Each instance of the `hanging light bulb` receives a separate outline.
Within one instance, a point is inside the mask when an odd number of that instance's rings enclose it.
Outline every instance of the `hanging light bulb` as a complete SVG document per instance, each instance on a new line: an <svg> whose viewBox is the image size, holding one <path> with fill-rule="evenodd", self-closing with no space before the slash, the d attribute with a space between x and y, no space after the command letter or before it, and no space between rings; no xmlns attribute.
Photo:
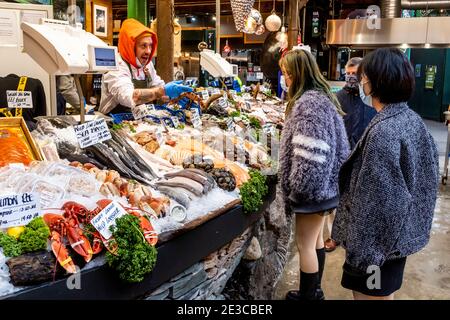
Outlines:
<svg viewBox="0 0 450 320"><path fill-rule="evenodd" d="M272 12L270 16L266 18L265 25L266 29L271 32L274 32L279 30L282 24L281 19L276 13L275 8L275 0L273 2L273 8Z"/></svg>

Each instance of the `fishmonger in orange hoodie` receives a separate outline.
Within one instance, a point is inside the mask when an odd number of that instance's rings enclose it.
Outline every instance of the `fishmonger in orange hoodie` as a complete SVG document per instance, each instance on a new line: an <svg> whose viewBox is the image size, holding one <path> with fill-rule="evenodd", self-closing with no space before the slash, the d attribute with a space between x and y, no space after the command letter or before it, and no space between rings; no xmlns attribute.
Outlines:
<svg viewBox="0 0 450 320"><path fill-rule="evenodd" d="M157 36L151 29L145 26L135 19L127 19L123 23L119 33L119 38L118 49L120 54L117 71L111 71L102 76L102 93L99 111L105 114L131 112L131 108L141 104L151 102L166 96L173 98L186 91L192 91L191 88L183 86L178 82L171 82L167 84L157 75L155 68L151 60L153 58L157 45Z"/></svg>

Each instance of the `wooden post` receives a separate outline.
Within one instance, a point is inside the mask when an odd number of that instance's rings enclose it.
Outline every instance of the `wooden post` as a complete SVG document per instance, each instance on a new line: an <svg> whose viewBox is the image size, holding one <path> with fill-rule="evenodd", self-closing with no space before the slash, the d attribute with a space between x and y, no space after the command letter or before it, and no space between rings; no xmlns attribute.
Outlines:
<svg viewBox="0 0 450 320"><path fill-rule="evenodd" d="M220 11L221 10L220 5L220 0L216 0L216 53L220 54L220 22L221 18Z"/></svg>
<svg viewBox="0 0 450 320"><path fill-rule="evenodd" d="M288 32L288 49L290 49L297 44L297 37L299 33L299 0L289 0L289 11Z"/></svg>
<svg viewBox="0 0 450 320"><path fill-rule="evenodd" d="M158 37L157 60L156 66L158 75L166 82L169 82L173 80L174 72L174 45L173 22L174 0L157 0L157 33Z"/></svg>

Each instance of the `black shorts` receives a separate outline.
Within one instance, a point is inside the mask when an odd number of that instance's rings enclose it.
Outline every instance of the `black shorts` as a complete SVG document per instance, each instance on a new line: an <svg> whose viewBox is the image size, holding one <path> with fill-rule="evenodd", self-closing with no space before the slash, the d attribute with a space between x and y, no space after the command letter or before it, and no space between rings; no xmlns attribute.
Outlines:
<svg viewBox="0 0 450 320"><path fill-rule="evenodd" d="M379 286L377 285L375 280L376 274L373 270L372 273L362 274L359 271L355 272L351 266L344 262L341 284L344 288L362 293L363 294L371 296L388 296L401 288L406 260L406 257L387 261L380 267L378 275L380 276Z"/></svg>

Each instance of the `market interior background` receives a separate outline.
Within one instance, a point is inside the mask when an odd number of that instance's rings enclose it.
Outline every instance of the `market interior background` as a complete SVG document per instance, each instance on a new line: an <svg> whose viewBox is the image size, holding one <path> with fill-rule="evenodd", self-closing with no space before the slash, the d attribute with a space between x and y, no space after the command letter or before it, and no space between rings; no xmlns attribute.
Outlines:
<svg viewBox="0 0 450 320"><path fill-rule="evenodd" d="M416 90L408 105L424 118L438 145L440 157L440 172L444 173L444 163L448 155L446 151L448 131L445 122L444 112L450 108L450 40L445 44L424 42L413 45L389 42L396 29L389 30L391 36L379 35L385 40L385 44L373 42L369 39L341 39L339 33L327 28L329 22L339 19L367 19L367 7L374 5L381 9L380 15L384 18L434 18L450 16L450 1L359 0L256 0L254 5L266 19L273 10L281 17L287 33L281 35L289 38L289 44L303 43L310 46L323 74L336 91L343 85L345 64L349 58L364 55L378 46L401 47L409 57L415 69L416 77ZM203 82L207 76L200 68L198 44L204 40L210 49L219 48L220 54L230 62L238 65L240 80L249 85L265 82L271 84L273 91L279 93L279 78L278 61L281 55L279 38L281 31L273 32L266 31L260 35L236 32L230 1L200 0L57 0L43 1L5 1L53 5L53 15L55 19L67 19L67 6L74 3L80 8L80 21L87 32L93 32L92 8L95 4L107 8L106 36L101 39L111 45L116 45L121 22L130 16L155 29L158 17L175 20L181 31L170 35L158 34L162 53L167 44L166 37L173 40L173 71L166 68L161 72L164 80L180 79ZM257 239L254 249L229 269L235 272L226 276L227 281L222 293L214 298L221 299L283 299L287 291L298 287L298 255L292 235L292 221L285 221L278 201L271 202L264 210L263 216L252 231L253 237L242 240ZM441 184L430 243L424 250L408 259L403 287L398 293L397 299L450 299L450 252L448 248L450 241L450 186ZM351 293L340 286L341 269L344 259L344 251L340 248L327 255L323 286L327 299L352 299ZM93 106L99 103L101 75L87 75L82 78L83 94ZM189 298L196 295L186 295L200 283L188 282L182 284L178 297ZM169 290L162 285L150 298L166 298ZM155 64L159 72L163 63L167 66L164 55L156 54ZM1 64L0 76L11 73L11 65ZM192 275L193 280L199 272L195 265L183 273ZM50 91L47 96L48 111L54 109ZM220 6L219 35L217 29L217 2ZM411 38L417 30L409 29ZM442 28L448 34L448 28Z"/></svg>

